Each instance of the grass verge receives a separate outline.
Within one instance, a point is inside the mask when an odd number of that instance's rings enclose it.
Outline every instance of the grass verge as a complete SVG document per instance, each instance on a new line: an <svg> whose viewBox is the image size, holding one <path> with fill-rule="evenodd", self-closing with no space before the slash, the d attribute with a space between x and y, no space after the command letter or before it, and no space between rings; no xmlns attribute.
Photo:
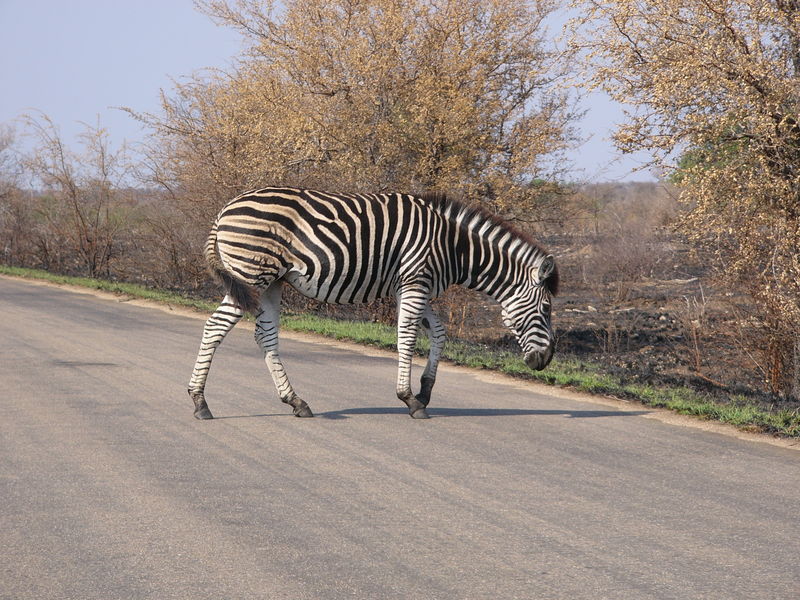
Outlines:
<svg viewBox="0 0 800 600"><path fill-rule="evenodd" d="M681 414L727 423L748 431L767 433L800 439L800 410L771 410L752 403L743 397L732 397L726 402L720 402L700 392L684 387L656 387L643 384L625 383L610 375L603 373L599 365L567 356L555 358L546 370L538 372L527 369L520 354L458 340L449 340L445 347L444 358L459 365L502 372L511 376L591 393L638 401L647 406L665 408ZM396 349L396 332L393 327L379 323L343 321L310 314L284 314L281 326L289 330L312 333L332 338L388 349ZM39 270L0 265L0 273L19 277L43 280L59 284L75 285L210 312L216 308L216 304L176 293L149 288L141 285L86 278L58 275ZM418 354L425 355L428 349L428 338L421 338L417 346Z"/></svg>

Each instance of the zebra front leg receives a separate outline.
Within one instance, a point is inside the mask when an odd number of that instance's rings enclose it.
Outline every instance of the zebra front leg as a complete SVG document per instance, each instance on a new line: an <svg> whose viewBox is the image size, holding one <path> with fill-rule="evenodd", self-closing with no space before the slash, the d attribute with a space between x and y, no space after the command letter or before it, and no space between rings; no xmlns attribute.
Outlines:
<svg viewBox="0 0 800 600"><path fill-rule="evenodd" d="M439 317L432 310L428 303L422 316L421 323L428 331L430 342L430 349L427 363L420 380L420 392L415 397L423 406L427 407L430 401L431 392L435 382L438 365L442 352L445 341L445 330Z"/></svg>
<svg viewBox="0 0 800 600"><path fill-rule="evenodd" d="M416 419L429 419L425 406L418 398L413 395L410 384L410 374L413 354L415 349L417 336L421 318L428 301L427 294L422 290L406 290L398 295L398 364L397 397L408 406L410 416Z"/></svg>
<svg viewBox="0 0 800 600"><path fill-rule="evenodd" d="M308 406L294 391L289 381L279 356L278 349L278 331L282 289L282 281L274 281L262 294L260 300L260 310L256 317L255 339L265 354L265 361L272 377L281 401L292 406L294 415L298 417L313 417L313 413Z"/></svg>
<svg viewBox="0 0 800 600"><path fill-rule="evenodd" d="M217 348L227 334L243 316L243 310L236 304L231 296L226 295L221 304L206 322L200 347L188 388L188 392L194 403L195 407L194 416L198 419L212 419L213 416L208 407L204 395L204 390L213 357Z"/></svg>

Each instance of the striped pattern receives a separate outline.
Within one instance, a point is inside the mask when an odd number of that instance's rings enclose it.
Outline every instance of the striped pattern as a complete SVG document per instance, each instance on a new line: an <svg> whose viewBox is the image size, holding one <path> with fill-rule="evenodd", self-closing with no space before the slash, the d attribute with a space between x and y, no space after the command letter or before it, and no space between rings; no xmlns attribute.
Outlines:
<svg viewBox="0 0 800 600"><path fill-rule="evenodd" d="M558 276L554 260L527 236L480 209L466 207L438 195L417 196L398 194L336 194L307 190L268 188L240 195L221 210L205 245L208 264L224 283L228 292L219 309L208 320L189 389L199 418L211 418L202 393L215 349L247 309L256 313L256 336L281 399L292 406L298 416L311 416L310 408L293 391L278 354L278 320L282 283L288 283L308 297L332 303L359 303L394 295L398 302L398 397L406 403L412 416L425 417L444 340L444 328L429 303L453 283L486 292L502 304L504 322L516 335L531 368L544 369L553 354L553 336L550 321L550 302L557 290ZM428 330L432 341L428 363L422 377L420 394L413 396L410 386L410 363L420 324Z"/></svg>

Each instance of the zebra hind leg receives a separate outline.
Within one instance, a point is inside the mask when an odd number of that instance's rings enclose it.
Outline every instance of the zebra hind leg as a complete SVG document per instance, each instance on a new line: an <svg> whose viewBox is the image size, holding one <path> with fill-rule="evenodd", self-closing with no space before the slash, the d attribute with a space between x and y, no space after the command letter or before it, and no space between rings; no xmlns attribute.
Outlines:
<svg viewBox="0 0 800 600"><path fill-rule="evenodd" d="M226 295L221 304L209 318L206 322L200 347L189 385L188 392L195 405L194 416L198 419L204 420L213 418L204 397L204 390L213 357L217 348L227 334L243 316L243 312L230 295Z"/></svg>
<svg viewBox="0 0 800 600"><path fill-rule="evenodd" d="M429 419L425 406L418 396L414 396L411 390L410 381L411 364L421 318L427 305L427 294L425 289L412 288L404 290L398 294L398 362L397 397L407 405L411 417L417 419Z"/></svg>
<svg viewBox="0 0 800 600"><path fill-rule="evenodd" d="M282 402L292 406L294 415L298 417L313 417L313 414L306 402L295 393L289 381L278 352L278 329L282 290L282 281L274 281L262 293L260 301L260 309L256 317L255 339L264 353L266 363Z"/></svg>
<svg viewBox="0 0 800 600"><path fill-rule="evenodd" d="M416 395L416 399L425 407L429 405L432 389L435 382L438 365L442 352L445 340L445 330L439 318L428 304L422 317L421 324L428 331L430 342L430 349L427 363L420 380L420 392Z"/></svg>

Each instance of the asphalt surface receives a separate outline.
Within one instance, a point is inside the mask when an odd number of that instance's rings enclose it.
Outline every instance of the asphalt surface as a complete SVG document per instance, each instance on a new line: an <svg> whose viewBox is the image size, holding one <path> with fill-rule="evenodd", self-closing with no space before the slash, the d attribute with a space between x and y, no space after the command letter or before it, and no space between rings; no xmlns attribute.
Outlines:
<svg viewBox="0 0 800 600"><path fill-rule="evenodd" d="M217 420L195 421L186 387L202 331L203 319L0 277L0 598L7 599L336 599L341 598L512 599L800 599L800 451L664 423L633 410L623 410L449 367L441 369L427 421L411 420L394 396L395 362L390 355L284 338L281 352L291 379L318 417L298 420L278 399L251 332L238 326L220 347L205 394Z"/></svg>

